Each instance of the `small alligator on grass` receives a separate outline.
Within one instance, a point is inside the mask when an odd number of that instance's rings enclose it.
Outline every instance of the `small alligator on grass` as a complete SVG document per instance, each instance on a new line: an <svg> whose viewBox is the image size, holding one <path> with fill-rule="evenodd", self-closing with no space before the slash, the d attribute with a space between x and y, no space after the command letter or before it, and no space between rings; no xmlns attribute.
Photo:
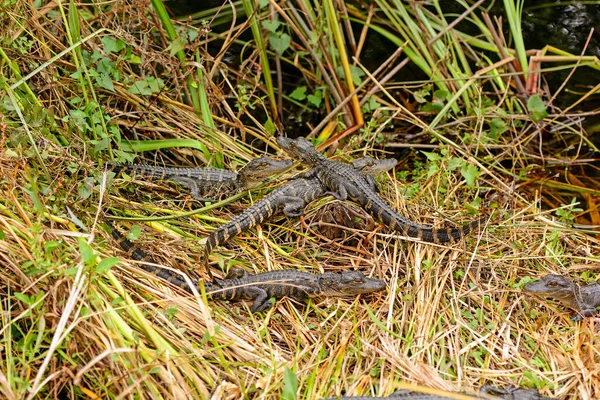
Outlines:
<svg viewBox="0 0 600 400"><path fill-rule="evenodd" d="M286 297L299 301L314 297L345 297L382 291L386 288L386 283L380 280L367 277L360 271L327 272L323 274L313 274L294 270L274 271L257 274L252 274L240 269L232 269L225 279L217 279L203 282L208 298L214 300L252 300L251 312L259 312L267 310L274 305L270 298L278 299ZM159 267L156 262L145 252L136 246L119 232L111 223L107 221L112 236L118 241L120 246L135 260L143 261L141 268L193 294L193 292L186 280L169 270ZM198 289L201 283L196 280L192 280L192 284Z"/></svg>
<svg viewBox="0 0 600 400"><path fill-rule="evenodd" d="M486 217L473 221L460 228L454 229L434 228L416 223L397 214L373 189L366 179L352 167L343 163L326 159L323 155L318 152L314 146L304 138L291 139L284 137L278 137L277 142L288 155L312 167L303 177L308 178L316 177L329 190L324 194L329 194L340 200L351 198L358 202L363 208L373 216L384 222L388 227L405 235L418 238L426 242L443 243L461 239L485 221Z"/></svg>
<svg viewBox="0 0 600 400"><path fill-rule="evenodd" d="M537 281L526 284L523 289L526 293L559 300L564 305L577 311L577 314L570 318L574 321L581 321L584 317L593 316L598 313L597 307L600 307L600 284L596 283L581 287L564 276L555 274L549 274Z"/></svg>
<svg viewBox="0 0 600 400"><path fill-rule="evenodd" d="M500 389L490 386L483 386L479 395L468 395L461 393L447 393L447 395L437 394L430 394L408 390L397 390L388 396L382 397L360 396L346 396L326 398L322 400L373 400L377 399L398 400L441 400L454 399L458 398L463 399L491 400L495 399L512 400L553 400L551 398L540 395L538 391L534 389L524 389L516 388Z"/></svg>
<svg viewBox="0 0 600 400"><path fill-rule="evenodd" d="M205 250L205 261L208 266L208 257L214 248L227 242L230 238L248 230L257 225L262 223L280 211L289 217L297 217L302 215L306 205L324 195L325 189L317 178L298 178L278 188L227 223L221 226L211 233L207 240ZM378 190L377 185L372 176L391 169L397 164L397 160L393 159L375 160L369 156L353 161L352 166L356 172L366 176L365 181L374 190Z"/></svg>
<svg viewBox="0 0 600 400"><path fill-rule="evenodd" d="M249 188L253 183L268 178L289 168L292 164L292 160L276 160L266 155L252 160L243 167L236 173L224 169L212 168L172 168L155 166L143 164L122 164L110 162L106 162L107 166L116 173L123 171L129 174L138 174L149 180L164 180L176 182L190 190L193 198L201 202L220 200L234 195Z"/></svg>

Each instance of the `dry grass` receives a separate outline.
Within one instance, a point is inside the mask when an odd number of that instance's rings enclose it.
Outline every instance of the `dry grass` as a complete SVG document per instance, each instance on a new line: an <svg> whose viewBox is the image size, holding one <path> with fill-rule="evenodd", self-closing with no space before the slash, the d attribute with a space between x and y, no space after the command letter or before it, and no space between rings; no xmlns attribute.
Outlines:
<svg viewBox="0 0 600 400"><path fill-rule="evenodd" d="M583 164L566 149L588 142L582 125L566 126L578 117L555 108L542 124L516 112L505 117L509 128L496 143L483 144L491 115L467 116L429 127L426 115L416 115L381 89L376 98L384 106L368 117L368 129L357 133L332 157L347 161L366 153L385 158L375 138L391 125L415 125L446 137L445 144L430 146L429 137L418 131L411 144L441 155L439 160L428 161L413 152L402 160L395 171L379 179L383 196L401 214L426 224L464 223L478 214L495 210L488 223L462 243L443 247L400 238L377 223L362 225L361 210L351 203L353 225L328 238L326 213L338 203L328 197L312 204L302 219L277 218L215 250L210 261L226 270L234 266L257 272L286 269L320 272L353 268L386 280L389 289L382 294L351 299L317 299L305 305L285 300L266 313L253 315L245 303L208 302L172 287L127 260L100 224L108 214L140 221L143 236L137 241L167 267L205 276L199 265L203 242L212 229L236 215L278 183L274 182L215 207L203 207L173 185L114 179L93 164L99 160L123 157L129 140L187 139L188 146L169 151L164 142L138 162L183 165L221 165L235 170L269 146L274 153L279 150L254 115L267 109L254 71L212 63L205 52L208 35L193 49L204 57L203 71L210 71L206 92L216 128L210 128L205 118L184 103L185 76L194 70L180 67L151 32L163 32L141 2L114 6L113 12L81 17L81 38L96 32L97 37L79 42L83 51L104 53L101 37L119 38L142 59L140 64L124 61L125 52L111 55L122 78L111 92L85 80L95 75L69 76L84 57L75 50L51 60L54 55L68 48L73 21L64 25L54 2L37 11L22 3L3 13L8 22L3 36L15 39L17 44L3 47L6 58L17 63L20 73L2 64L0 140L0 254L1 336L0 393L8 399L39 398L278 398L297 381L297 398L317 398L342 394L386 395L408 383L446 390L472 392L482 384L528 386L560 399L588 399L600 397L600 340L597 317L573 325L570 312L557 304L524 296L519 289L529 278L552 272L592 282L599 267L600 242L596 231L573 228L569 221L597 226L598 181L590 177L554 177L572 164ZM150 96L126 92L133 81L150 75L164 78L166 87ZM459 169L452 166L456 159L466 160L480 171L475 187L468 186ZM557 217L556 210L580 193L582 211ZM550 131L561 146L552 153L544 136ZM498 91L496 110L514 94ZM18 88L10 86L50 59ZM233 109L223 96L235 103L254 104L254 108ZM256 68L255 52L243 60ZM28 57L18 52L31 40ZM434 163L439 171L427 176Z"/></svg>

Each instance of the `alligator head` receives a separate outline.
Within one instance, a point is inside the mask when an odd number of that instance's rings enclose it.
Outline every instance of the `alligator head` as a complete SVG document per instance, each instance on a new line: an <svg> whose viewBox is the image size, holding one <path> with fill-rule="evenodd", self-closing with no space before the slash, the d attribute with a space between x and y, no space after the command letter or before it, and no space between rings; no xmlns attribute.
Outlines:
<svg viewBox="0 0 600 400"><path fill-rule="evenodd" d="M577 285L567 278L557 274L549 274L537 281L526 284L522 289L526 292L537 295L556 299L568 306L573 306L575 301L575 296L577 292Z"/></svg>
<svg viewBox="0 0 600 400"><path fill-rule="evenodd" d="M275 174L282 172L290 168L293 163L291 160L278 160L264 155L259 158L255 158L245 165L238 173L246 180L251 181L255 181L270 177Z"/></svg>
<svg viewBox="0 0 600 400"><path fill-rule="evenodd" d="M302 162L313 166L325 159L309 141L302 137L296 139L292 139L281 136L277 138L277 142L282 149L292 158L301 160Z"/></svg>
<svg viewBox="0 0 600 400"><path fill-rule="evenodd" d="M386 288L386 283L382 280L366 277L361 271L345 271L336 273L325 273L319 277L320 290L320 294L324 296L329 296L342 297L382 291Z"/></svg>

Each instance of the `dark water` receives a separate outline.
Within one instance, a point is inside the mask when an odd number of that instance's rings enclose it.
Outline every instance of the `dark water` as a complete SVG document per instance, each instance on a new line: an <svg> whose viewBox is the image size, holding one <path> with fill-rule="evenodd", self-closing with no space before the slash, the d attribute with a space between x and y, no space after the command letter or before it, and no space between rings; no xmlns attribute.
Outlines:
<svg viewBox="0 0 600 400"><path fill-rule="evenodd" d="M546 44L579 56L585 47L584 54L600 57L600 11L600 5L581 2L541 1L526 1L522 19L522 28L526 49L542 49ZM600 71L585 67L580 67L573 73L565 87L553 103L563 110L600 83ZM370 31L361 58L361 63L371 70L375 70L397 47L375 32ZM281 122L292 136L295 129L305 132L307 121L318 122L323 117L318 110L307 111L292 105L286 105L288 119ZM172 0L165 3L174 16L181 16L208 9L218 7L222 4L222 0ZM510 38L509 27L501 1L486 1L476 12L479 16L485 9L492 16L502 17L505 38ZM572 71L571 69L543 73L543 79L552 94L560 87ZM306 85L297 71L284 65L284 82L293 83L288 87L284 87L284 91L289 94L299 85ZM395 80L400 81L414 81L428 78L416 66L409 64ZM465 9L453 1L440 2L449 22L453 20L453 15L460 15ZM600 94L595 94L579 105L576 111L588 111L600 108ZM466 20L457 24L457 29L473 35L479 34L479 30ZM223 59L232 61L232 68L239 61L238 48L232 46L231 53ZM598 126L600 121L599 117L589 117L584 123L588 126ZM592 140L600 145L600 131L592 135ZM542 68L557 67L559 63L543 63ZM228 25L213 27L215 31L227 29ZM358 37L362 26L355 25L355 32ZM353 2L364 6L368 9L368 2ZM492 60L498 59L497 55L489 54ZM245 39L251 38L249 30ZM587 46L588 38L595 28ZM594 133L599 128L590 128ZM228 3L223 9L230 9Z"/></svg>
<svg viewBox="0 0 600 400"><path fill-rule="evenodd" d="M541 1L526 1L526 6L523 11L521 28L526 49L542 49L546 46L552 46L577 56L582 55L600 57L600 5L581 2L551 1ZM561 108L566 108L595 86L600 83L600 71L585 67L580 67L575 72L561 95L554 103ZM571 68L542 74L548 83L551 94L560 87L571 72ZM510 38L509 24L506 19L502 1L491 2L489 10L490 16L502 17L504 38ZM442 10L459 14L465 11L460 7L454 2L442 2ZM579 110L588 110L600 107L600 95L596 95L595 101L589 101L582 104ZM457 28L468 33L477 34L470 23L465 22L459 24ZM562 64L556 63L543 63L542 68L554 67ZM549 51L545 55L555 55Z"/></svg>
<svg viewBox="0 0 600 400"><path fill-rule="evenodd" d="M600 56L600 5L581 2L528 0L523 11L522 28L526 49L542 49L546 44L579 56L585 47L585 55ZM375 68L395 50L395 46L373 32L369 36L361 60L366 66ZM220 6L223 0L170 0L165 4L174 16L181 16ZM580 68L571 79L570 86L574 91L585 92L600 82L600 72L587 68ZM486 1L476 12L480 15L482 10L486 10L493 16L503 16L504 37L510 38L509 28L501 1ZM558 88L571 70L566 70L544 74L551 88ZM461 14L465 9L453 1L440 2L444 12L448 14L447 21L452 21L451 14ZM468 33L479 34L471 23L464 21L456 27ZM558 106L568 106L579 97L567 95L559 99ZM597 102L583 103L583 108L597 108L600 104L600 95L597 95ZM406 69L403 74L405 80L413 80L422 78L422 76L406 77ZM586 43L593 29L596 29L586 47ZM547 63L543 67L558 65ZM368 2L356 3L368 6ZM361 27L356 25L358 34ZM230 5L225 5L224 9L229 9ZM416 76L421 74L413 70ZM220 30L218 26L215 30Z"/></svg>

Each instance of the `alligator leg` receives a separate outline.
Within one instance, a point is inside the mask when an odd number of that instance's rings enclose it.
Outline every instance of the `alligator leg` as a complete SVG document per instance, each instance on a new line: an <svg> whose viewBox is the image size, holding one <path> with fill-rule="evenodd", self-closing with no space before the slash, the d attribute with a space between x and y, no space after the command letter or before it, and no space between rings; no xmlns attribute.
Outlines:
<svg viewBox="0 0 600 400"><path fill-rule="evenodd" d="M253 313L260 312L267 310L273 307L274 305L266 291L264 289L254 286L250 286L243 288L239 288L245 292L245 297L253 299L254 301L251 307L251 310Z"/></svg>
<svg viewBox="0 0 600 400"><path fill-rule="evenodd" d="M364 177L371 188L377 193L381 192L380 191L379 187L373 176L366 174Z"/></svg>
<svg viewBox="0 0 600 400"><path fill-rule="evenodd" d="M233 279L241 279L246 278L249 274L247 271L240 268L235 268L230 270L224 279L226 280Z"/></svg>
<svg viewBox="0 0 600 400"><path fill-rule="evenodd" d="M191 197L200 202L215 202L218 200L211 198L206 198L201 196L199 192L200 190L196 179L180 176L174 176L169 178L169 180L177 183L184 187L188 188L191 192Z"/></svg>
<svg viewBox="0 0 600 400"><path fill-rule="evenodd" d="M338 188L338 192L330 191L325 192L325 195L330 195L337 199L338 200L347 200L348 196L348 193L346 189L343 185L339 185Z"/></svg>
<svg viewBox="0 0 600 400"><path fill-rule="evenodd" d="M240 293L242 298L253 300L253 304L250 310L254 313L264 311L273 307L274 304L271 300L266 290L256 286L244 286L240 287L235 287L236 293ZM247 271L239 268L234 268L226 275L225 280L236 279L242 281L250 275Z"/></svg>
<svg viewBox="0 0 600 400"><path fill-rule="evenodd" d="M306 204L304 200L300 198L291 196L285 196L280 199L285 206L283 208L283 213L288 217L298 217L304 214L304 208Z"/></svg>
<svg viewBox="0 0 600 400"><path fill-rule="evenodd" d="M572 321L577 322L581 321L585 318L583 317L588 317L595 316L598 312L599 311L595 308L585 308L580 310L577 314L572 317L571 318Z"/></svg>

